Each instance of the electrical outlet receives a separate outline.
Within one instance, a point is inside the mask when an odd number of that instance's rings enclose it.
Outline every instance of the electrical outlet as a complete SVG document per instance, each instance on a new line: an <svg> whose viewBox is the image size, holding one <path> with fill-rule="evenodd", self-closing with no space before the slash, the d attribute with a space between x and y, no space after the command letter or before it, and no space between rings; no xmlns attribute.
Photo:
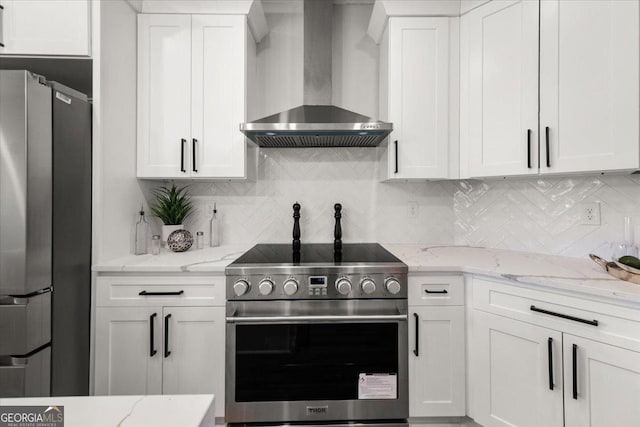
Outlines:
<svg viewBox="0 0 640 427"><path fill-rule="evenodd" d="M581 204L581 209L582 225L600 225L601 221L600 204L596 202L594 203L585 203Z"/></svg>
<svg viewBox="0 0 640 427"><path fill-rule="evenodd" d="M409 201L408 204L408 209L407 213L408 217L417 217L419 212L418 202L413 201Z"/></svg>

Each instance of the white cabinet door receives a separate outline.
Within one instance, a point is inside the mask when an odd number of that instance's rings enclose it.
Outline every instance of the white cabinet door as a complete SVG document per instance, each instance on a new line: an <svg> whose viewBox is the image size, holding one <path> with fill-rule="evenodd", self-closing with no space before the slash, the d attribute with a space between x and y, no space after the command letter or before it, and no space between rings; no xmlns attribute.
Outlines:
<svg viewBox="0 0 640 427"><path fill-rule="evenodd" d="M566 1L546 0L540 2L541 23L540 68L540 117L541 173L579 172L624 169L636 169L640 166L639 121L640 7L638 1L615 0L608 1L578 0ZM547 154L547 133L549 149Z"/></svg>
<svg viewBox="0 0 640 427"><path fill-rule="evenodd" d="M95 395L137 395L160 394L162 390L161 319L162 311L161 307L145 307L107 308L97 307L96 312L95 371Z"/></svg>
<svg viewBox="0 0 640 427"><path fill-rule="evenodd" d="M0 50L0 54L43 55L86 56L90 54L90 0L4 0L0 3L2 6L0 28L3 34L0 40L4 45Z"/></svg>
<svg viewBox="0 0 640 427"><path fill-rule="evenodd" d="M469 55L461 63L462 73L467 79L467 95L463 96L462 107L467 109L465 117L468 128L461 132L468 162L467 168L469 177L481 177L538 174L538 32L539 2L529 0L494 0L475 9L462 18L466 30L464 44Z"/></svg>
<svg viewBox="0 0 640 427"><path fill-rule="evenodd" d="M464 416L466 412L465 395L465 339L464 306L441 307L433 306L410 307L409 344L409 392L410 400L409 417L442 416ZM416 337L416 322L419 331Z"/></svg>
<svg viewBox="0 0 640 427"><path fill-rule="evenodd" d="M245 158L246 144L244 135L239 131L239 126L245 119L245 103L247 38L246 17L238 15L193 15L192 20L192 132L192 139L190 143L193 149L191 171L192 177L217 177L242 178L245 174Z"/></svg>
<svg viewBox="0 0 640 427"><path fill-rule="evenodd" d="M393 123L394 131L389 135L386 160L389 179L411 179L448 178L449 168L449 18L403 17L391 17L388 24L388 46L382 49L388 53L388 69L387 119Z"/></svg>
<svg viewBox="0 0 640 427"><path fill-rule="evenodd" d="M565 334L564 339L565 427L607 427L611 426L622 427L638 427L640 420L640 353L598 342ZM574 379L576 393L574 396Z"/></svg>
<svg viewBox="0 0 640 427"><path fill-rule="evenodd" d="M562 364L562 334L556 331L480 311L473 310L474 358L474 420L485 427L509 426L528 427L563 427ZM552 378L553 390L549 387Z"/></svg>
<svg viewBox="0 0 640 427"><path fill-rule="evenodd" d="M163 349L163 379L162 394L216 394L216 415L224 416L225 364L225 307L164 307L163 314L163 326L169 328L164 330L164 336L169 338ZM165 348L169 353L165 353Z"/></svg>
<svg viewBox="0 0 640 427"><path fill-rule="evenodd" d="M190 176L191 110L191 17L187 15L163 15L139 14L138 19L138 114L137 168L138 178L183 178Z"/></svg>

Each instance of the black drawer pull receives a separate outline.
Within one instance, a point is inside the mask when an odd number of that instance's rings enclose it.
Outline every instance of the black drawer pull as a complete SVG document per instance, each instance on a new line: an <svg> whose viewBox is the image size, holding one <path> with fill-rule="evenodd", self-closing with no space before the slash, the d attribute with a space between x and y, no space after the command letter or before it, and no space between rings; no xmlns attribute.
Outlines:
<svg viewBox="0 0 640 427"><path fill-rule="evenodd" d="M546 149L546 165L547 167L551 167L550 156L550 134L549 136L550 129L549 127L545 127L545 131Z"/></svg>
<svg viewBox="0 0 640 427"><path fill-rule="evenodd" d="M183 290L178 291L166 292L148 292L144 290L140 292L139 293L140 296L172 296L170 295L176 296L184 294Z"/></svg>
<svg viewBox="0 0 640 427"><path fill-rule="evenodd" d="M415 321L415 347L413 351L414 354L417 358L419 355L419 316L417 313L413 313Z"/></svg>
<svg viewBox="0 0 640 427"><path fill-rule="evenodd" d="M589 320L576 317L564 314L554 312L538 308L531 304L530 309L532 311L537 312L570 320L594 326L598 326L598 320Z"/></svg>
<svg viewBox="0 0 640 427"><path fill-rule="evenodd" d="M426 289L425 288L425 292L428 294L448 294L448 292L445 288L445 290L433 291Z"/></svg>
<svg viewBox="0 0 640 427"><path fill-rule="evenodd" d="M198 140L194 138L192 140L192 171L197 173L198 172L197 165L197 144Z"/></svg>
<svg viewBox="0 0 640 427"><path fill-rule="evenodd" d="M155 337L154 328L154 324L155 320L154 320L158 313L154 313L150 316L149 320L150 324L150 357L152 357L158 352L155 350L154 335Z"/></svg>
<svg viewBox="0 0 640 427"><path fill-rule="evenodd" d="M171 351L169 351L169 319L171 318L171 314L169 314L165 316L164 321L164 357L167 358L171 353Z"/></svg>
<svg viewBox="0 0 640 427"><path fill-rule="evenodd" d="M531 137L532 131L531 129L527 129L527 166L530 170L532 168L531 159Z"/></svg>
<svg viewBox="0 0 640 427"><path fill-rule="evenodd" d="M548 366L549 384L549 388L550 390L554 390L554 386L553 379L554 381L553 368L553 340L550 336L548 339Z"/></svg>
<svg viewBox="0 0 640 427"><path fill-rule="evenodd" d="M572 376L573 374L572 383L573 388L572 392L573 396L572 396L574 400L578 400L578 392L577 387L578 389L577 378L577 345L573 343L572 350Z"/></svg>
<svg viewBox="0 0 640 427"><path fill-rule="evenodd" d="M395 167L394 174L396 174L399 172L398 163L398 141L396 140L394 141L395 149Z"/></svg>

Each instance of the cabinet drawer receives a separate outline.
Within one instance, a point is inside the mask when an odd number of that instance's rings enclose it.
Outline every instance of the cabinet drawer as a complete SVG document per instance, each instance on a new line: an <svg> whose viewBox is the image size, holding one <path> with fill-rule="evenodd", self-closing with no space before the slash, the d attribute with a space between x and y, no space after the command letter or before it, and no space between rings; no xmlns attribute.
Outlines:
<svg viewBox="0 0 640 427"><path fill-rule="evenodd" d="M408 301L409 305L417 306L432 305L464 305L464 281L463 276L444 276L416 275L410 274L408 278Z"/></svg>
<svg viewBox="0 0 640 427"><path fill-rule="evenodd" d="M640 311L625 307L564 295L474 278L472 287L474 308L565 332L609 342L615 345L629 346L640 349Z"/></svg>
<svg viewBox="0 0 640 427"><path fill-rule="evenodd" d="M168 305L177 306L225 306L225 276L194 277L125 277L98 277L96 283L96 306L164 306Z"/></svg>

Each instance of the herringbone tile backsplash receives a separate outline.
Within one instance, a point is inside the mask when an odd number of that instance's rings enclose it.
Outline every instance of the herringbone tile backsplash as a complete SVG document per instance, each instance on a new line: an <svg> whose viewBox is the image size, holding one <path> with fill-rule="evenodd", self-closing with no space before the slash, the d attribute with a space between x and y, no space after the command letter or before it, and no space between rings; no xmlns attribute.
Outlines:
<svg viewBox="0 0 640 427"><path fill-rule="evenodd" d="M261 149L256 182L235 182L191 183L190 190L197 208L186 227L193 232L203 231L208 235L208 205L216 201L221 219L221 238L223 244L251 244L261 242L290 242L292 230L292 204L297 201L301 204L302 242L331 242L333 238L333 206L337 201L343 205L343 241L351 242L413 243L434 245L453 244L502 248L583 257L591 251L610 258L613 244L622 240L624 215L634 217L634 223L640 225L640 175L602 175L553 178L530 178L478 181L472 180L454 181L379 183L376 150L365 148L310 148L306 149ZM600 202L602 225L581 225L581 203ZM419 204L418 217L409 217L407 205L410 200ZM147 186L158 186L159 182L151 182Z"/></svg>

